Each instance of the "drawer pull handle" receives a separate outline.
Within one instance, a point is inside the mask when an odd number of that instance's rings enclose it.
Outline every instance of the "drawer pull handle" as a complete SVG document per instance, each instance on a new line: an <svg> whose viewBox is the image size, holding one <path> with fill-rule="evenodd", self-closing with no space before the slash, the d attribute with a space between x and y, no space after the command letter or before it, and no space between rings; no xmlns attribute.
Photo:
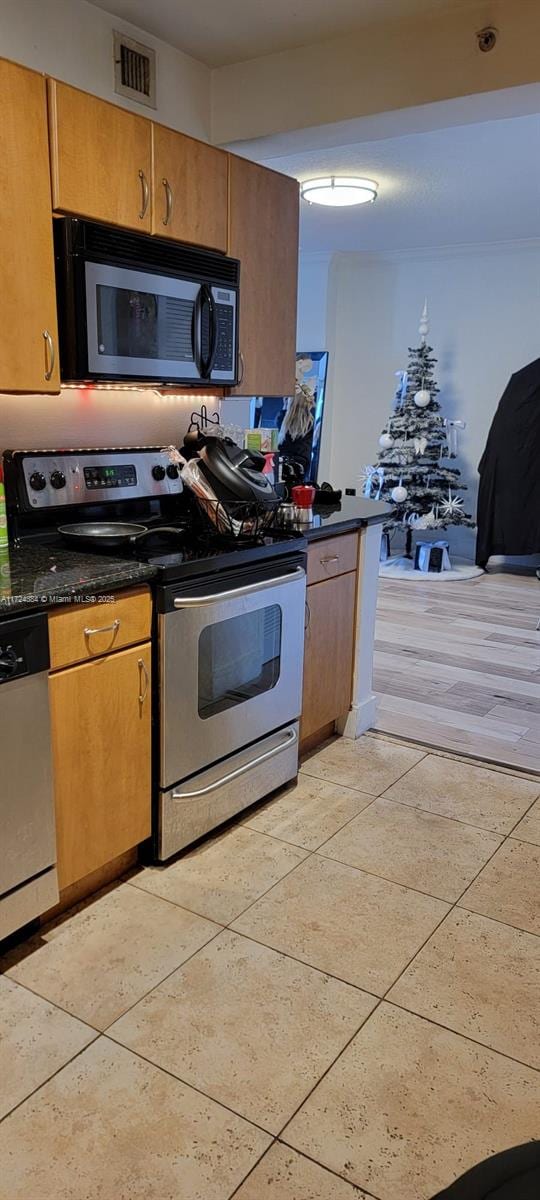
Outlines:
<svg viewBox="0 0 540 1200"><path fill-rule="evenodd" d="M142 195L142 206L139 212L139 219L143 220L147 211L149 200L149 186L145 174L142 170L139 170L138 175L141 183Z"/></svg>
<svg viewBox="0 0 540 1200"><path fill-rule="evenodd" d="M139 657L138 662L140 680L144 674L144 689L139 688L139 694L138 699L141 706L144 702L148 693L149 681L149 676L147 667L143 659Z"/></svg>
<svg viewBox="0 0 540 1200"><path fill-rule="evenodd" d="M116 618L111 624L106 626L93 628L89 627L84 627L84 633L85 637L89 637L93 635L109 632L113 632L114 637L120 626L120 619Z"/></svg>
<svg viewBox="0 0 540 1200"><path fill-rule="evenodd" d="M306 633L309 630L311 618L311 613L309 603L306 598L305 605L305 616L304 629Z"/></svg>
<svg viewBox="0 0 540 1200"><path fill-rule="evenodd" d="M259 755L254 759L238 767L217 780L204 787L194 791L182 792L172 792L173 801L183 801L202 797L233 781L260 764L276 756L284 750L293 746L297 741L296 729L288 729L285 734L285 739L278 745Z"/></svg>
<svg viewBox="0 0 540 1200"><path fill-rule="evenodd" d="M322 557L320 560L321 565L325 565L330 563L339 562L339 555L330 556Z"/></svg>

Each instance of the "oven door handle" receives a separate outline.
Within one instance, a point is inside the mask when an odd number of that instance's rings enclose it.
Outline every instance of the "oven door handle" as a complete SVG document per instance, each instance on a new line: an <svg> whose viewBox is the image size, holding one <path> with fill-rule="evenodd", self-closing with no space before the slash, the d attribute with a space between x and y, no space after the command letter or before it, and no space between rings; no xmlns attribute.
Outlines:
<svg viewBox="0 0 540 1200"><path fill-rule="evenodd" d="M293 746L298 740L296 730L290 729L287 733L285 739L278 745L259 755L254 759L230 772L203 788L188 792L173 792L172 799L176 801L188 800L203 797L245 774L253 768L272 758L286 749Z"/></svg>
<svg viewBox="0 0 540 1200"><path fill-rule="evenodd" d="M249 595L268 588L293 582L305 578L305 570L301 567L296 567L294 571L286 575L264 580L237 588L209 595L189 596L181 596L174 599L173 604L175 609L192 608L218 603L225 600L234 599Z"/></svg>

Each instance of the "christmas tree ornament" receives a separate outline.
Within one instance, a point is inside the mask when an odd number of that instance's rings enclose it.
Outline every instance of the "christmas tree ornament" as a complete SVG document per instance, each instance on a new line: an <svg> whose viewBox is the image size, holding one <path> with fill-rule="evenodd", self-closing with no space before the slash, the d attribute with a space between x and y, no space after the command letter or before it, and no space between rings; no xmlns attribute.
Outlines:
<svg viewBox="0 0 540 1200"><path fill-rule="evenodd" d="M358 477L364 496L368 497L371 495L371 491L373 475L376 469L374 466L366 464L360 470Z"/></svg>
<svg viewBox="0 0 540 1200"><path fill-rule="evenodd" d="M414 438L414 452L416 456L420 456L424 454L428 446L428 442L427 437L423 436L419 438L417 437Z"/></svg>
<svg viewBox="0 0 540 1200"><path fill-rule="evenodd" d="M388 432L384 432L379 439L379 445L382 449L386 450L392 448L394 444L394 440Z"/></svg>
<svg viewBox="0 0 540 1200"><path fill-rule="evenodd" d="M414 402L417 407L424 408L430 404L431 400L431 392L423 387L414 394Z"/></svg>
<svg viewBox="0 0 540 1200"><path fill-rule="evenodd" d="M456 495L452 495L450 488L448 494L448 499L443 501L440 506L440 514L443 519L455 519L456 514L460 514L463 504L463 499Z"/></svg>
<svg viewBox="0 0 540 1200"><path fill-rule="evenodd" d="M429 330L429 321L427 299L427 297L424 302L424 305L420 320L419 331L423 343L425 343Z"/></svg>
<svg viewBox="0 0 540 1200"><path fill-rule="evenodd" d="M391 492L391 498L394 503L398 504L402 504L406 501L408 494L407 490L400 481L400 484L394 487Z"/></svg>

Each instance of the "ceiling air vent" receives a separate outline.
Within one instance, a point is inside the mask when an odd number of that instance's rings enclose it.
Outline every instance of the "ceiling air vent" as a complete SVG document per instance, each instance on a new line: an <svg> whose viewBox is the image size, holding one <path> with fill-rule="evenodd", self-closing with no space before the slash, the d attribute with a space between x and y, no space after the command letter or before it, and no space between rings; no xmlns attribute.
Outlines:
<svg viewBox="0 0 540 1200"><path fill-rule="evenodd" d="M156 55L154 50L114 30L115 93L121 95L156 109Z"/></svg>

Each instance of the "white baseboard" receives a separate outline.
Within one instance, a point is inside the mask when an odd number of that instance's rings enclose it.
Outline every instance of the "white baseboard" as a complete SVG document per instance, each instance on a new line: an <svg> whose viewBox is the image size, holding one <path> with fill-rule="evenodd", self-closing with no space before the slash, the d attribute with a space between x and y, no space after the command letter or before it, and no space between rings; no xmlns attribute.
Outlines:
<svg viewBox="0 0 540 1200"><path fill-rule="evenodd" d="M347 715L336 722L336 731L346 738L356 739L373 726L376 718L377 702L375 695L373 695L352 706Z"/></svg>

